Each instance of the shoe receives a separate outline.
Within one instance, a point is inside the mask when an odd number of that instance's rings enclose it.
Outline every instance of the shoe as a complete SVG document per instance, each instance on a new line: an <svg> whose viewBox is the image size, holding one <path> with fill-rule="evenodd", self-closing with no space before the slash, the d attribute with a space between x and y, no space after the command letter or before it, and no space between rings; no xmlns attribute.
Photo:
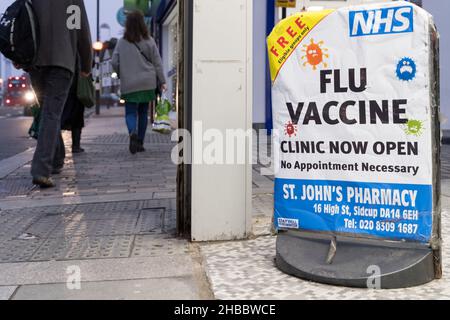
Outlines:
<svg viewBox="0 0 450 320"><path fill-rule="evenodd" d="M138 149L137 147L137 152L140 153L144 152L147 150L144 148L144 144L142 140L137 141L139 142Z"/></svg>
<svg viewBox="0 0 450 320"><path fill-rule="evenodd" d="M130 142L129 149L132 154L136 154L138 150L139 145L138 136L135 134L131 134L130 137Z"/></svg>
<svg viewBox="0 0 450 320"><path fill-rule="evenodd" d="M83 148L79 147L72 147L72 153L78 154L79 153L84 153L85 151Z"/></svg>
<svg viewBox="0 0 450 320"><path fill-rule="evenodd" d="M44 189L51 188L55 187L55 184L51 178L39 177L34 177L33 180L33 184L36 185L40 186L40 188Z"/></svg>

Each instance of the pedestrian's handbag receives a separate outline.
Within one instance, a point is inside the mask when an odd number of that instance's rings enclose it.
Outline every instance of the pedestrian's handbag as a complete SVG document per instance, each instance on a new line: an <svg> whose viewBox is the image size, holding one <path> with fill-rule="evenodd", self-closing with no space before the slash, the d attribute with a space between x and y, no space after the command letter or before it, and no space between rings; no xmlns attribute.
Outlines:
<svg viewBox="0 0 450 320"><path fill-rule="evenodd" d="M80 102L87 108L91 108L96 105L95 104L95 88L92 80L91 77L85 77L79 76L78 78L77 89L77 97Z"/></svg>
<svg viewBox="0 0 450 320"><path fill-rule="evenodd" d="M31 107L32 117L33 115L33 121L28 133L31 138L38 139L38 135L40 126L41 110L41 109L38 103Z"/></svg>

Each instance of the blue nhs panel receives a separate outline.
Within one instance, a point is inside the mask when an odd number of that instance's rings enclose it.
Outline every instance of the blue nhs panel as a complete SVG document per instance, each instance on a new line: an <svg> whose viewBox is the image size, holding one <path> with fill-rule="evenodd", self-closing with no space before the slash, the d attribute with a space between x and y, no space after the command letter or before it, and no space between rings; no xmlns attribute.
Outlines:
<svg viewBox="0 0 450 320"><path fill-rule="evenodd" d="M375 35L383 35L403 33L409 33L414 31L414 8L411 6L400 6L402 7L386 8L371 10L349 11L349 32L351 37L357 37Z"/></svg>

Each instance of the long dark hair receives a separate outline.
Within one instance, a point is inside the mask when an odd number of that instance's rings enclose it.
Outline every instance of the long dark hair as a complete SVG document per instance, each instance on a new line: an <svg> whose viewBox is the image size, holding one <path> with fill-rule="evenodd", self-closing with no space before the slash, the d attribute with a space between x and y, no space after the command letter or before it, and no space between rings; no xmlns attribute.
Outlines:
<svg viewBox="0 0 450 320"><path fill-rule="evenodd" d="M144 19L144 15L139 11L133 11L129 13L128 12L127 17L124 37L128 42L135 43L139 42L142 40L147 40L150 38L149 31L145 23Z"/></svg>

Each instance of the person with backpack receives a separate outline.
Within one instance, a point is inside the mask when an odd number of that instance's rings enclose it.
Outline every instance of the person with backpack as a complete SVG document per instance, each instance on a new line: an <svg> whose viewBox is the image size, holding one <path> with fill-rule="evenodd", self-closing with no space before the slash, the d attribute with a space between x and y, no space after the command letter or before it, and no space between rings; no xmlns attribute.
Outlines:
<svg viewBox="0 0 450 320"><path fill-rule="evenodd" d="M129 150L133 154L145 151L144 146L144 142L148 124L148 117L149 103L156 100L156 90L159 86L162 92L167 90L161 57L154 39L150 36L142 13L138 11L128 12L124 36L118 43L113 54L112 63L113 68L119 76L121 84L121 91L122 97L126 102L125 106L126 112L126 122L130 138Z"/></svg>
<svg viewBox="0 0 450 320"><path fill-rule="evenodd" d="M0 51L13 61L15 65L29 72L32 84L41 106L40 125L37 144L31 167L31 174L33 178L33 183L43 188L50 188L56 186L50 176L60 173L64 165L65 149L61 133L61 118L74 76L77 54L80 58L80 76L87 77L91 74L93 56L92 49L91 33L83 0L36 0L30 1L18 0L6 11L2 18L0 30ZM72 24L73 19L80 19L80 24ZM77 17L75 12L80 12L81 16ZM72 11L69 7L79 9Z"/></svg>

